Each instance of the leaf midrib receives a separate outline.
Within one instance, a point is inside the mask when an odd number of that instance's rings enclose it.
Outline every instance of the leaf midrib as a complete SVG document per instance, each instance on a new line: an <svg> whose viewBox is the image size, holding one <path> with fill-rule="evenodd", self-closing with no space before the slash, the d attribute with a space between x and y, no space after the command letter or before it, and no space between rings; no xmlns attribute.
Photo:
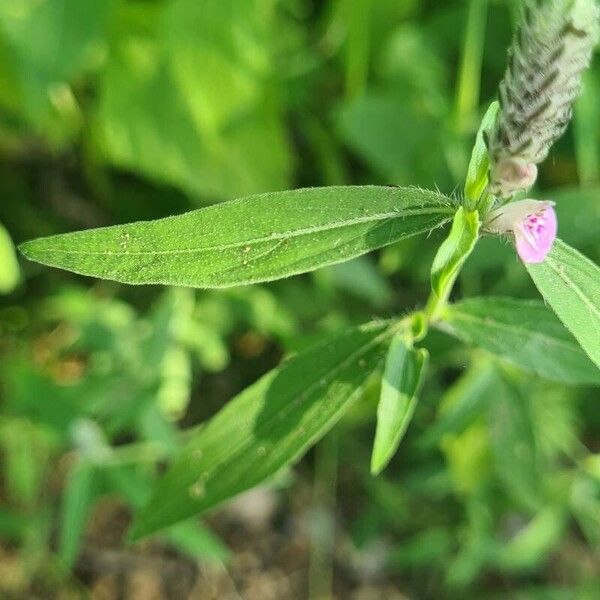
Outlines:
<svg viewBox="0 0 600 600"><path fill-rule="evenodd" d="M71 255L94 256L133 256L156 255L173 255L190 254L213 251L219 251L272 241L290 239L338 229L342 229L370 222L389 221L414 216L423 216L439 214L447 214L449 218L452 214L451 207L433 207L429 209L415 209L368 215L349 220L332 222L322 226L316 226L293 230L288 232L275 233L256 238L246 239L232 243L192 248L167 250L140 250L130 251L125 249L113 250L86 250L55 248L49 247L35 250L35 246L39 241L26 242L20 247L26 256L28 252L38 252ZM78 232L74 234L63 234L53 238L65 240L71 236L84 234L86 232ZM51 237L42 239L48 242L52 241ZM118 226L124 229L129 226ZM136 225L132 224L132 228Z"/></svg>

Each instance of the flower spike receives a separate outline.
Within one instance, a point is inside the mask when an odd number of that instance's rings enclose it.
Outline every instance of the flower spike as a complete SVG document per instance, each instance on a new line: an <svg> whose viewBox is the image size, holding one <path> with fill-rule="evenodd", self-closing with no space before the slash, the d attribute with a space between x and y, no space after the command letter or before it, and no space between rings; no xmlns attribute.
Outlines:
<svg viewBox="0 0 600 600"><path fill-rule="evenodd" d="M594 0L524 0L523 5L523 16L508 57L508 65L499 90L500 111L495 126L488 131L486 137L490 160L490 193L498 197L507 198L532 186L537 176L537 165L545 159L552 145L564 132L572 116L572 105L580 91L582 73L589 65L594 47L600 35L600 9Z"/></svg>

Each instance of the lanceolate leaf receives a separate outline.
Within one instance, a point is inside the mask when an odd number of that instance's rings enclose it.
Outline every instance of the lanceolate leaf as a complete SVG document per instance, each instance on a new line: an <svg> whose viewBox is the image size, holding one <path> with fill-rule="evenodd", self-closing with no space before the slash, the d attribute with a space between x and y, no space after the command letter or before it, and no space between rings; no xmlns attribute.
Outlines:
<svg viewBox="0 0 600 600"><path fill-rule="evenodd" d="M203 428L197 433L155 488L152 499L138 517L131 537L139 538L203 511L261 482L300 458L306 450L328 431L357 397L364 383L383 361L389 340L395 331L386 323L377 323L350 330L294 357L265 376L230 402Z"/></svg>
<svg viewBox="0 0 600 600"><path fill-rule="evenodd" d="M423 377L429 353L424 349L414 349L400 332L393 339L389 349L383 374L381 392L377 414L377 426L371 462L371 472L376 475L380 473L387 465L395 453L413 415L417 400L417 396Z"/></svg>
<svg viewBox="0 0 600 600"><path fill-rule="evenodd" d="M558 316L575 337L581 346L594 362L600 368L600 268L586 257L560 240L556 240L553 249L543 263L526 265L531 276L542 295Z"/></svg>
<svg viewBox="0 0 600 600"><path fill-rule="evenodd" d="M27 242L21 246L21 251L32 260L78 273L133 284L164 284L205 288L224 287L277 279L340 262L413 235L431 230L449 220L454 211L449 199L439 193L412 188L353 186L307 189L258 195L163 219L59 235Z"/></svg>
<svg viewBox="0 0 600 600"><path fill-rule="evenodd" d="M549 309L541 302L498 298L476 298L449 306L444 312L442 321L437 326L472 345L480 347L522 368L533 371L546 378L573 384L600 384L600 371L588 358L571 335Z"/></svg>

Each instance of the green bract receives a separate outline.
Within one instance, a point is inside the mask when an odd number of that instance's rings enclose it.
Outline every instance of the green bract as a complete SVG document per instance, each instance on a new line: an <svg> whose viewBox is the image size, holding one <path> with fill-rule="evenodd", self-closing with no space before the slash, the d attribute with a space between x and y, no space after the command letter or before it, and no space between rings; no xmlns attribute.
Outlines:
<svg viewBox="0 0 600 600"><path fill-rule="evenodd" d="M382 378L381 391L377 413L377 426L371 461L371 472L375 475L379 474L389 462L395 453L413 415L417 400L417 395L424 376L428 359L427 349L414 349L406 333L399 333L393 339L390 345Z"/></svg>

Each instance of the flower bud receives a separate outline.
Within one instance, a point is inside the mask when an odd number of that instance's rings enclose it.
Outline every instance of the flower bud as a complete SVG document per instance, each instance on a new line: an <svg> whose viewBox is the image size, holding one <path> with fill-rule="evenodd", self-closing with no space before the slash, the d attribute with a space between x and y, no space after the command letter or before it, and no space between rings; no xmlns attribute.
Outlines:
<svg viewBox="0 0 600 600"><path fill-rule="evenodd" d="M525 0L522 21L508 55L508 64L499 92L500 111L495 125L487 134L486 139L491 163L489 192L496 196L507 197L521 190L528 189L535 181L538 170L534 167L545 159L552 145L564 132L572 116L572 105L580 90L582 73L589 65L593 49L599 37L600 25L600 10L594 0Z"/></svg>
<svg viewBox="0 0 600 600"><path fill-rule="evenodd" d="M542 263L552 247L557 235L557 220L552 201L539 201L528 199L510 203L493 211L489 214L485 227L488 231L495 233L513 233L515 240L517 252L522 261L526 263Z"/></svg>

